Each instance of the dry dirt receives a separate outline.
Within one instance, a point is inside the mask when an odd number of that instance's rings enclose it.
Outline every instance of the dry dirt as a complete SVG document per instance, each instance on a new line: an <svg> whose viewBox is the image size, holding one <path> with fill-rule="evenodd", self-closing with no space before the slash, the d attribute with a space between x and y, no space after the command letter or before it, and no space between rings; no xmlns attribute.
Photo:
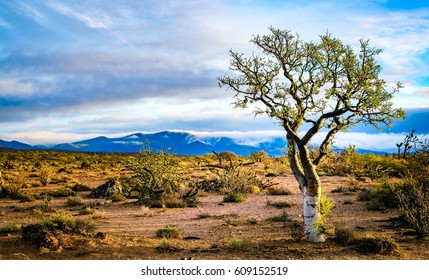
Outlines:
<svg viewBox="0 0 429 280"><path fill-rule="evenodd" d="M281 215L285 210L291 220L300 221L302 200L295 182L291 174L275 178L279 183L292 191L291 195L274 196L264 193L248 195L243 203L222 203L223 196L218 194L203 194L199 199L198 207L181 209L146 209L137 204L133 198L124 202L110 203L103 200L88 198L89 191L77 194L86 202L84 206L67 207L64 199L56 198L51 203L56 212L67 211L76 215L86 206L93 206L94 214L76 217L93 219L97 226L96 231L106 233L105 239L76 235L61 235L61 247L56 250L40 249L22 240L20 231L0 236L0 259L142 259L181 259L185 258L200 259L347 259L429 259L429 243L427 239L418 239L408 234L408 230L393 227L388 219L398 217L399 213L394 208L383 211L368 211L363 202L357 200L357 193L331 193L330 191L338 187L347 185L347 178L326 176L322 178L325 193L336 203L332 216L327 217L328 238L326 243L315 244L294 240L291 235L289 222L274 222L272 218ZM358 253L353 246L338 245L332 238L333 228L339 226L347 227L361 235L386 236L394 239L399 245L394 253L385 255ZM53 213L41 213L34 210L43 205L41 201L19 203L15 200L0 199L0 228L6 225L17 224L25 225L38 222ZM167 249L160 249L160 245L166 245L166 241L155 234L158 229L167 225L175 225L182 231L183 239L170 239ZM93 187L104 183L106 178L90 174L80 178L81 182ZM266 204L277 201L288 201L293 203L293 207L281 209ZM233 238L242 240L244 244L235 250L228 250L228 244ZM43 187L37 187L37 192L43 191ZM45 189L56 187L51 185Z"/></svg>

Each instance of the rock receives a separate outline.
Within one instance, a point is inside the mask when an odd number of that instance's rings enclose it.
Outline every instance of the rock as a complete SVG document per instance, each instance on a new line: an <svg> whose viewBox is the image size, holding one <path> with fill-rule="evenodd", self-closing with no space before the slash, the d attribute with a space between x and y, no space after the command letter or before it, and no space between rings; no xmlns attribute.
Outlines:
<svg viewBox="0 0 429 280"><path fill-rule="evenodd" d="M110 198L113 194L117 193L119 194L123 194L123 189L119 181L113 179L109 179L107 182L96 188L91 191L90 197L95 198Z"/></svg>
<svg viewBox="0 0 429 280"><path fill-rule="evenodd" d="M51 230L50 230L45 226L41 224L32 224L22 228L22 239L36 245L39 248L43 248L41 247L52 249L57 249L59 245L59 241L56 237Z"/></svg>

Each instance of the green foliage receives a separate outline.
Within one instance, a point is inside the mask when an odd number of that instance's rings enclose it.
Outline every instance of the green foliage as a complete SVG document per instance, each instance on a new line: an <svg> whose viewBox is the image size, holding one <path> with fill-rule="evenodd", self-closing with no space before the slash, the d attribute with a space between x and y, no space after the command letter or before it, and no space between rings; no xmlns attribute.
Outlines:
<svg viewBox="0 0 429 280"><path fill-rule="evenodd" d="M341 176L350 175L358 179L364 177L375 179L391 177L397 177L399 178L405 176L408 170L408 165L406 160L397 158L393 156L387 155L363 154L359 154L352 150L352 151L347 149L341 153L330 153L327 157L318 167L319 172L322 172L331 175L337 175Z"/></svg>
<svg viewBox="0 0 429 280"><path fill-rule="evenodd" d="M230 193L226 195L225 195L223 199L224 202L231 203L237 203L245 201L245 199L246 199L244 195L240 193Z"/></svg>
<svg viewBox="0 0 429 280"><path fill-rule="evenodd" d="M64 187L60 189L49 193L52 197L66 197L75 196L75 192L71 189L67 187Z"/></svg>
<svg viewBox="0 0 429 280"><path fill-rule="evenodd" d="M50 169L46 168L41 168L38 175L39 175L39 180L42 185L43 186L47 186L51 181L52 173Z"/></svg>
<svg viewBox="0 0 429 280"><path fill-rule="evenodd" d="M139 192L139 202L150 207L165 207L165 197L180 197L183 186L183 182L180 157L163 150L153 152L148 143L141 151L138 156L138 157L128 162L127 166L134 174L133 178L135 182L136 188ZM194 196L197 194L195 191Z"/></svg>
<svg viewBox="0 0 429 280"><path fill-rule="evenodd" d="M398 206L397 200L395 195L393 191L393 187L390 183L385 182L373 190L368 192L368 196L369 200L367 204L368 211L369 210L384 210L388 208L397 208Z"/></svg>
<svg viewBox="0 0 429 280"><path fill-rule="evenodd" d="M262 162L267 161L267 160L269 157L267 153L265 151L261 150L262 151L255 151L250 154L250 160L254 162Z"/></svg>
<svg viewBox="0 0 429 280"><path fill-rule="evenodd" d="M206 167L214 174L216 179L210 183L214 188L216 190L224 193L243 194L249 193L253 191L255 187L262 189L267 188L275 184L271 180L260 178L255 172L248 167L256 163L254 162L246 162L241 160L237 160L237 157L233 154L228 152L218 153L214 151L213 152L216 157L218 163L214 164L207 164Z"/></svg>
<svg viewBox="0 0 429 280"><path fill-rule="evenodd" d="M319 201L320 205L320 213L322 217L329 216L327 215L332 215L332 210L335 206L335 202L324 194L322 194Z"/></svg>
<svg viewBox="0 0 429 280"><path fill-rule="evenodd" d="M21 191L21 187L17 185L6 185L0 186L0 198L9 198L21 201L22 202L30 202L35 200L34 197L33 197L22 192Z"/></svg>
<svg viewBox="0 0 429 280"><path fill-rule="evenodd" d="M6 161L0 164L0 166L5 168L6 169L11 170L15 168L15 164L11 161L7 160Z"/></svg>
<svg viewBox="0 0 429 280"><path fill-rule="evenodd" d="M21 231L22 227L20 224L15 224L13 225L6 225L1 228L0 229L0 235L12 233Z"/></svg>
<svg viewBox="0 0 429 280"><path fill-rule="evenodd" d="M181 239L182 237L181 231L175 226L171 225L167 225L169 226L166 226L157 230L156 235L157 237L161 237L167 239Z"/></svg>
<svg viewBox="0 0 429 280"><path fill-rule="evenodd" d="M378 237L368 236L358 239L356 242L356 248L358 252L368 254L389 254L393 252L398 247L397 243L390 239L391 238L382 237Z"/></svg>
<svg viewBox="0 0 429 280"><path fill-rule="evenodd" d="M244 243L242 239L234 238L232 238L232 239L228 241L227 246L228 250L233 251L237 250L242 247Z"/></svg>
<svg viewBox="0 0 429 280"><path fill-rule="evenodd" d="M112 194L110 198L112 201L113 202L122 202L127 200L127 198L123 195L119 193L116 193Z"/></svg>
<svg viewBox="0 0 429 280"><path fill-rule="evenodd" d="M81 169L89 169L91 166L91 162L89 160L86 160L82 161L82 162L80 166Z"/></svg>
<svg viewBox="0 0 429 280"><path fill-rule="evenodd" d="M424 237L429 235L429 171L420 169L419 171L415 170L413 177L409 177L402 183L396 185L393 191L397 200L400 209L409 225L415 230L418 236Z"/></svg>
<svg viewBox="0 0 429 280"><path fill-rule="evenodd" d="M89 215L93 214L93 209L90 207L88 206L83 209L79 211L79 215Z"/></svg>
<svg viewBox="0 0 429 280"><path fill-rule="evenodd" d="M75 218L69 214L63 213L57 213L43 220L42 220L41 224L49 228L58 229L67 232L71 232L83 234L87 234L91 232L95 229L95 225L89 220L81 220Z"/></svg>

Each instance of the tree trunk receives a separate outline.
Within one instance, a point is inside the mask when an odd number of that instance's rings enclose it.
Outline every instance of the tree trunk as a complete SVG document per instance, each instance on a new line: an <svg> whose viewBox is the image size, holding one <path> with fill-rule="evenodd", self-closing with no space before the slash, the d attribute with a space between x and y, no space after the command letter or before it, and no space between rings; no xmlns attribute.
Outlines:
<svg viewBox="0 0 429 280"><path fill-rule="evenodd" d="M324 234L320 230L320 224L318 224L320 221L320 197L321 193L320 189L320 183L319 185L318 190L315 194L309 187L307 192L303 193L303 216L305 228L305 235L307 240L311 242L324 242L325 240Z"/></svg>
<svg viewBox="0 0 429 280"><path fill-rule="evenodd" d="M318 227L318 222L320 222L320 207L321 183L315 167L310 158L308 149L304 146L299 147L300 152L298 157L296 150L295 142L291 139L288 139L288 156L291 168L294 175L299 184L300 189L303 196L303 218L305 227L304 232L306 239L311 242L325 242L325 237Z"/></svg>

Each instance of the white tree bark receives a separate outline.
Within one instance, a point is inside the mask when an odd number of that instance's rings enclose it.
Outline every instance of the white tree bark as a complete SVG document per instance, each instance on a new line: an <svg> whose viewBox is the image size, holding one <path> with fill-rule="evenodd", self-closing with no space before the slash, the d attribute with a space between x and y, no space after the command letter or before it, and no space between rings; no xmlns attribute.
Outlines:
<svg viewBox="0 0 429 280"><path fill-rule="evenodd" d="M319 203L320 199L318 196L314 197L307 194L305 194L303 204L303 214L305 229L305 235L307 240L311 242L325 242L324 234L317 231L316 223L318 222L320 215L320 210L319 212L320 207Z"/></svg>

